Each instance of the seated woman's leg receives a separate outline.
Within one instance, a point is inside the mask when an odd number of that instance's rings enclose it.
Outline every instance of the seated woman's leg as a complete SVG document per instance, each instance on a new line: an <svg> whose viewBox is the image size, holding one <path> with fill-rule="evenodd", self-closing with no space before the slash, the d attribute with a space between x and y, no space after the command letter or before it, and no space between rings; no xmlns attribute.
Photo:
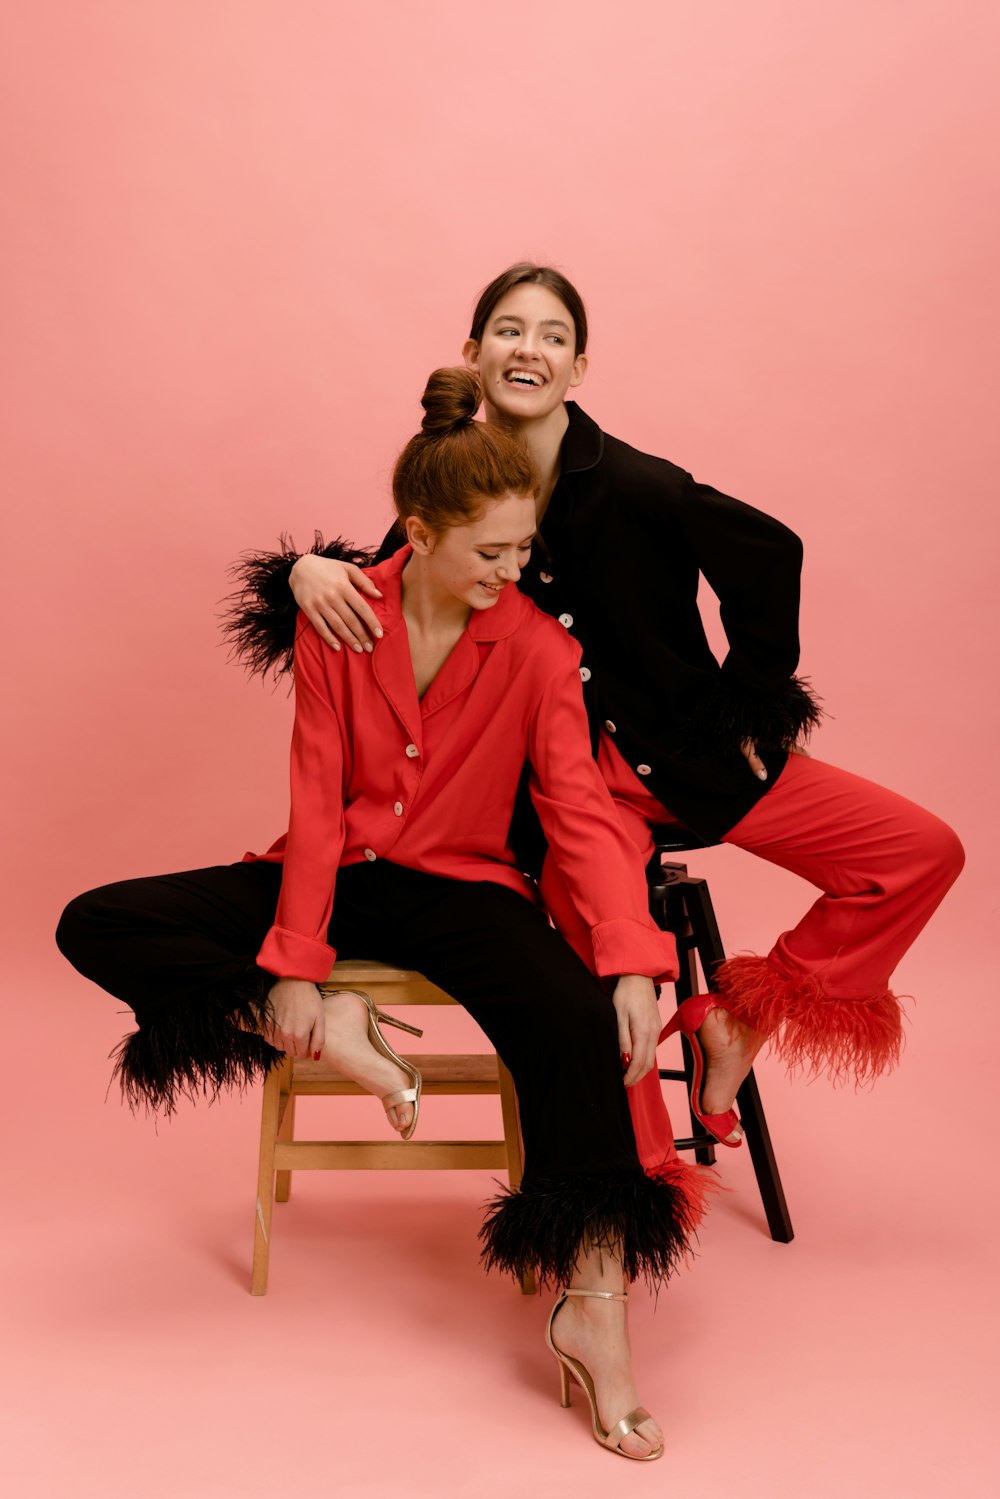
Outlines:
<svg viewBox="0 0 1000 1499"><path fill-rule="evenodd" d="M330 940L343 954L370 957L418 970L458 999L480 1024L511 1071L517 1088L525 1147L525 1170L521 1189L493 1200L482 1230L484 1262L518 1276L529 1267L545 1282L595 1289L618 1289L639 1276L659 1285L677 1265L700 1216L704 1188L696 1169L671 1161L657 1178L642 1172L623 1084L614 1006L587 969L528 901L501 886L445 880L380 862L341 870ZM553 1334L559 1348L584 1363L591 1359L600 1417L606 1430L636 1405L622 1303L587 1300L562 1307ZM655 1423L644 1422L622 1445L635 1456L656 1447L661 1437Z"/></svg>
<svg viewBox="0 0 1000 1499"><path fill-rule="evenodd" d="M78 971L134 1010L139 1029L125 1038L117 1052L115 1069L129 1102L171 1112L180 1093L214 1092L225 1085L247 1083L268 1070L278 1054L256 1033L267 1020L267 994L274 977L256 968L255 956L275 914L281 867L258 861L113 883L79 896L66 906L55 937L62 952Z"/></svg>
<svg viewBox="0 0 1000 1499"><path fill-rule="evenodd" d="M736 957L721 966L715 975L736 1016L759 1033L775 1035L776 1051L790 1063L867 1082L897 1062L902 1043L901 1006L890 988L891 973L959 874L965 857L957 836L943 821L898 794L812 758L792 755L774 787L724 839L801 876L824 892L796 926L779 937L767 957Z"/></svg>

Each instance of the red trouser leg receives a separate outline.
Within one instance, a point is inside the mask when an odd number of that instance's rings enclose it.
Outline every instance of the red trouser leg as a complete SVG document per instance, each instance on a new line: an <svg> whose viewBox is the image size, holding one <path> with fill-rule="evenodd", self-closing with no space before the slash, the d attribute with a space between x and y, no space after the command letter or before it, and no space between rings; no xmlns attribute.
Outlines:
<svg viewBox="0 0 1000 1499"><path fill-rule="evenodd" d="M936 817L897 794L810 757L791 755L776 784L723 840L802 876L824 892L796 926L780 936L767 957L736 957L721 965L714 976L737 1016L758 1031L775 1035L775 1051L790 1064L867 1082L898 1061L902 1038L900 1003L888 986L893 970L960 872L965 856L956 834Z"/></svg>

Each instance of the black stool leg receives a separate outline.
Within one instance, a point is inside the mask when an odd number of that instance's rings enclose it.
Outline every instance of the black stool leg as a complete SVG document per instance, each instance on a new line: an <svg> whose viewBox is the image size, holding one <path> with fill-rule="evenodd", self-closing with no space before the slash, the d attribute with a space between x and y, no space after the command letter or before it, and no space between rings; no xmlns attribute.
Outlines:
<svg viewBox="0 0 1000 1499"><path fill-rule="evenodd" d="M679 975L675 984L676 1000L678 1005L698 991L698 980L696 943L683 895L683 887L679 883L668 886L662 899L660 913L663 919L657 922L674 936L679 959ZM694 1065L693 1055L687 1038L682 1036L683 1072L678 1072L674 1069L660 1069L660 1079L684 1080L692 1133L688 1139L675 1141L675 1149L694 1149L696 1162L703 1165L714 1165L716 1161L716 1149L714 1139L702 1127L690 1107L691 1087Z"/></svg>
<svg viewBox="0 0 1000 1499"><path fill-rule="evenodd" d="M755 1077L752 1070L737 1093L738 1109L755 1172L771 1237L777 1242L788 1243L795 1237Z"/></svg>
<svg viewBox="0 0 1000 1499"><path fill-rule="evenodd" d="M737 1096L738 1108L772 1239L784 1243L792 1242L794 1233L762 1104L754 1075L752 1070L741 1087ZM707 883L704 879L687 876L679 882L703 972L710 988L715 988L714 970L725 957Z"/></svg>
<svg viewBox="0 0 1000 1499"><path fill-rule="evenodd" d="M658 862L659 850L650 866L650 912L661 929L670 930L677 941L680 974L676 987L678 1004L698 990L696 954L709 988L714 988L714 969L726 958L706 881L689 875L685 864ZM738 1092L737 1102L771 1237L778 1242L791 1243L794 1233L756 1081L752 1070ZM675 1140L676 1149L693 1149L700 1164L715 1164L714 1143L692 1116L692 1138ZM689 1099L692 1062L689 1044L683 1040L685 1071L659 1068L660 1079L686 1081Z"/></svg>

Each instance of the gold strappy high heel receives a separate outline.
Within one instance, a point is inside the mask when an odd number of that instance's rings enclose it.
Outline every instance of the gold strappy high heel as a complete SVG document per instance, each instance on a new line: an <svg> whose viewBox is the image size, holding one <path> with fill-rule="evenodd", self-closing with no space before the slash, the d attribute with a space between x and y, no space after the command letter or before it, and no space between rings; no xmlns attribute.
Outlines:
<svg viewBox="0 0 1000 1499"><path fill-rule="evenodd" d="M382 1096L380 1100L386 1111L400 1104L409 1103L413 1104L413 1117L407 1128L399 1132L404 1142L412 1138L417 1124L422 1086L422 1079L419 1070L397 1054L381 1033L379 1022L394 1027L419 1038L423 1035L423 1030L380 1011L366 992L352 989L338 989L322 987L324 997L339 994L352 994L362 999L368 1012L368 1037L373 1047L384 1057L399 1067L411 1081L411 1087Z"/></svg>
<svg viewBox="0 0 1000 1499"><path fill-rule="evenodd" d="M560 1365L562 1406L567 1409L570 1404L570 1376L581 1386L589 1401L595 1440L605 1448L624 1457L639 1461L656 1460L663 1455L664 1448L662 1443L647 1454L640 1456L625 1452L619 1444L644 1421L653 1418L644 1407L636 1407L606 1432L600 1424L595 1388L591 1375L582 1363L561 1351L553 1342L552 1329L554 1319L568 1297L590 1297L627 1303L629 1294L570 1287L561 1293L550 1315L546 1331L546 1343Z"/></svg>

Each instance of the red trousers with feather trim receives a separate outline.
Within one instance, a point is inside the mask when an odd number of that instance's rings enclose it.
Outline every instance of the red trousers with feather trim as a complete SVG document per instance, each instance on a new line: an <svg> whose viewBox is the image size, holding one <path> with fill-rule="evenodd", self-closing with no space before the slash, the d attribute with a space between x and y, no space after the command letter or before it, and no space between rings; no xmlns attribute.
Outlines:
<svg viewBox="0 0 1000 1499"><path fill-rule="evenodd" d="M805 878L822 892L795 927L782 933L766 956L737 956L720 966L714 977L738 1019L772 1037L772 1047L791 1066L866 1083L896 1064L902 1047L902 1009L889 986L892 972L961 871L965 856L957 836L945 823L912 802L869 781L809 757L793 754L771 790L723 839ZM672 821L605 736L598 760L626 827L647 858L653 851L649 823ZM651 1169L672 1153L672 1134L658 1079L652 1072L629 1095L642 1164ZM543 874L543 898L561 932L590 967L589 940L550 859Z"/></svg>

